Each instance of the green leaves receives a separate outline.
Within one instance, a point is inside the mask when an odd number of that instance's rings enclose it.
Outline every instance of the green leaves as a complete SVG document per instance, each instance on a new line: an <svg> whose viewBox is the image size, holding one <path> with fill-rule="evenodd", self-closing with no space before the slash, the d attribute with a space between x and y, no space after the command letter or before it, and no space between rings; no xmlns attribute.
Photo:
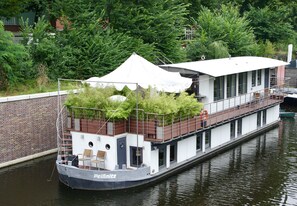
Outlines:
<svg viewBox="0 0 297 206"><path fill-rule="evenodd" d="M271 42L284 42L288 43L295 38L295 42L297 36L293 26L294 25L292 21L294 19L290 17L290 11L288 6L282 5L268 5L262 8L250 7L250 11L245 13L248 19L249 17L251 26L253 26L255 35L258 39L263 41L268 40ZM297 4L295 3L296 8L297 10Z"/></svg>
<svg viewBox="0 0 297 206"><path fill-rule="evenodd" d="M19 83L23 82L26 79L30 78L30 73L31 61L29 60L29 56L24 46L19 44L15 44L12 39L12 33L4 31L3 23L4 22L0 21L0 90L6 89L8 86L12 87Z"/></svg>
<svg viewBox="0 0 297 206"><path fill-rule="evenodd" d="M65 104L69 111L74 112L77 118L95 118L98 113L96 110L100 110L102 117L112 120L128 119L131 115L135 115L134 111L136 108L136 95L135 91L131 91L126 88L122 92L116 91L114 87L104 88L93 88L86 86L77 94L69 94L65 102ZM145 113L157 115L156 119L163 120L163 115L166 123L172 123L172 121L180 118L191 117L199 114L203 105L197 101L193 95L188 95L185 91L176 97L175 94L170 94L163 92L158 93L151 88L144 91L142 95L138 97L138 109L143 110ZM124 101L115 101L110 99L111 96L117 94L125 95L128 98ZM141 111L138 116L143 119L144 117ZM83 108L85 109L78 109Z"/></svg>
<svg viewBox="0 0 297 206"><path fill-rule="evenodd" d="M188 53L188 57L192 60L197 60L201 55L205 55L207 59L227 57L228 53L233 56L250 55L256 55L258 48L252 28L249 25L249 21L244 17L240 17L239 9L230 4L228 5L222 5L220 9L216 9L212 11L204 7L199 13L197 20L193 20L197 28L197 35L193 42L189 44Z"/></svg>

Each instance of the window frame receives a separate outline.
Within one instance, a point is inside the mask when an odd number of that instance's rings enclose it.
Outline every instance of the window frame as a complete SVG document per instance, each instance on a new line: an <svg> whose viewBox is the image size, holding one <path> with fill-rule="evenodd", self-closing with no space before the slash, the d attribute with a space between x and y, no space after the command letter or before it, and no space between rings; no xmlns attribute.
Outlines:
<svg viewBox="0 0 297 206"><path fill-rule="evenodd" d="M247 92L247 72L242 72L244 73L239 73L238 80L238 93L239 95L244 94L248 93Z"/></svg>
<svg viewBox="0 0 297 206"><path fill-rule="evenodd" d="M260 111L258 112L257 113L257 127L261 127L261 111Z"/></svg>
<svg viewBox="0 0 297 206"><path fill-rule="evenodd" d="M261 85L262 83L262 70L257 70L257 86Z"/></svg>
<svg viewBox="0 0 297 206"><path fill-rule="evenodd" d="M204 145L205 143L205 149L211 148L211 130L206 130L205 133L205 140ZM208 138L208 142L206 141Z"/></svg>
<svg viewBox="0 0 297 206"><path fill-rule="evenodd" d="M160 147L158 152L159 156L158 154L159 157L158 158L158 164L159 168L165 167L166 165L166 147ZM162 150L164 154L163 157L163 163L164 164L160 165L160 154Z"/></svg>
<svg viewBox="0 0 297 206"><path fill-rule="evenodd" d="M230 122L230 138L232 139L236 138L235 137L236 132L235 134L236 129L235 131L236 127L236 123L234 119L233 121Z"/></svg>
<svg viewBox="0 0 297 206"><path fill-rule="evenodd" d="M257 72L258 71L254 70L252 72L252 87L255 87L256 86Z"/></svg>
<svg viewBox="0 0 297 206"><path fill-rule="evenodd" d="M237 84L236 86L237 82L236 84L237 79L237 75L235 74L230 74L232 75L228 75L227 78L227 98L235 97L236 95L236 88Z"/></svg>
<svg viewBox="0 0 297 206"><path fill-rule="evenodd" d="M267 109L266 109L264 110L263 111L262 120L262 124L265 125L267 124Z"/></svg>
<svg viewBox="0 0 297 206"><path fill-rule="evenodd" d="M138 146L138 150L140 151L140 156L138 156L139 160L138 161L138 166L137 164L137 157L136 150L137 152L137 147L133 146L130 146L130 166L133 167L140 167L141 165L142 163L143 165L143 148L139 147ZM134 162L135 160L136 162Z"/></svg>
<svg viewBox="0 0 297 206"><path fill-rule="evenodd" d="M177 144L175 143L176 144L171 144L170 147L169 151L170 150L169 158L171 164L172 163L173 163L177 161ZM173 160L171 159L172 155L172 147L174 147L173 152L174 157Z"/></svg>
<svg viewBox="0 0 297 206"><path fill-rule="evenodd" d="M237 135L240 136L242 135L242 118L241 118L237 120Z"/></svg>
<svg viewBox="0 0 297 206"><path fill-rule="evenodd" d="M225 86L224 88L225 84L224 86L225 79L224 76L219 76L221 77L216 77L214 81L214 101L218 101L219 100L224 99L224 94Z"/></svg>
<svg viewBox="0 0 297 206"><path fill-rule="evenodd" d="M202 151L202 143L203 133L197 133L196 136L196 151ZM201 148L198 148L198 144L200 147ZM199 138L199 142L198 140Z"/></svg>

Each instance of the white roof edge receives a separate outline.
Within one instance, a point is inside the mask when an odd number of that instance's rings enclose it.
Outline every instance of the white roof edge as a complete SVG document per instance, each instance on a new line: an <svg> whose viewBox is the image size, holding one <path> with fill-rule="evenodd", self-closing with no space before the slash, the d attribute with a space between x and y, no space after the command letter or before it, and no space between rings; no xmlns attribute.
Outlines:
<svg viewBox="0 0 297 206"><path fill-rule="evenodd" d="M282 61L274 59L264 57L250 56L239 56L241 57L223 58L221 59L205 60L190 62L186 62L174 64L160 65L160 67L170 69L183 69L201 73L207 74L215 77L245 72L256 70L260 69L271 68L288 65L289 63Z"/></svg>

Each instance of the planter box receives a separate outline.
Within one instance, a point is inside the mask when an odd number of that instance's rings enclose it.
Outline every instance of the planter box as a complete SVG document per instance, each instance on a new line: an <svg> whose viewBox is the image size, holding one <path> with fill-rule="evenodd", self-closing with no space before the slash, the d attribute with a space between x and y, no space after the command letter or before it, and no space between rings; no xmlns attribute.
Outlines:
<svg viewBox="0 0 297 206"><path fill-rule="evenodd" d="M125 120L121 120L119 121L111 122L107 122L107 135L113 135L111 136L121 134L126 132L126 122Z"/></svg>
<svg viewBox="0 0 297 206"><path fill-rule="evenodd" d="M193 132L197 130L198 128L198 124L200 123L198 118L193 117L195 118L190 118L189 121L189 132Z"/></svg>
<svg viewBox="0 0 297 206"><path fill-rule="evenodd" d="M74 119L74 130L79 131L81 131L80 123L80 119Z"/></svg>
<svg viewBox="0 0 297 206"><path fill-rule="evenodd" d="M107 133L106 129L107 127L105 121L96 119L80 119L80 125L81 129L80 131L89 133L98 134L106 135Z"/></svg>
<svg viewBox="0 0 297 206"><path fill-rule="evenodd" d="M189 123L188 125L188 120L184 120L180 122L180 134L183 135L189 133L189 127L188 129Z"/></svg>
<svg viewBox="0 0 297 206"><path fill-rule="evenodd" d="M156 122L153 120L145 121L147 120L139 120L138 123L138 134L146 134L148 138L156 138ZM129 122L129 129L127 130L128 132L136 134L137 132L137 121L134 119L130 119Z"/></svg>

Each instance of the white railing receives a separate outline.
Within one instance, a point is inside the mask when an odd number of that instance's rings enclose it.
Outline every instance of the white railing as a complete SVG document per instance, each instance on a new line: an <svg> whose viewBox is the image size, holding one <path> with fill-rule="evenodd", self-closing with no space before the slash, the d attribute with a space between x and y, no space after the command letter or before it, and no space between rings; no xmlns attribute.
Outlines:
<svg viewBox="0 0 297 206"><path fill-rule="evenodd" d="M249 103L255 100L255 98L262 98L265 96L267 96L274 92L275 91L265 88L267 89L259 90L258 90L254 92L245 94L230 98L217 101L210 103L204 105L204 109L206 109L210 115L211 114L212 114L223 111L224 110L241 106Z"/></svg>

